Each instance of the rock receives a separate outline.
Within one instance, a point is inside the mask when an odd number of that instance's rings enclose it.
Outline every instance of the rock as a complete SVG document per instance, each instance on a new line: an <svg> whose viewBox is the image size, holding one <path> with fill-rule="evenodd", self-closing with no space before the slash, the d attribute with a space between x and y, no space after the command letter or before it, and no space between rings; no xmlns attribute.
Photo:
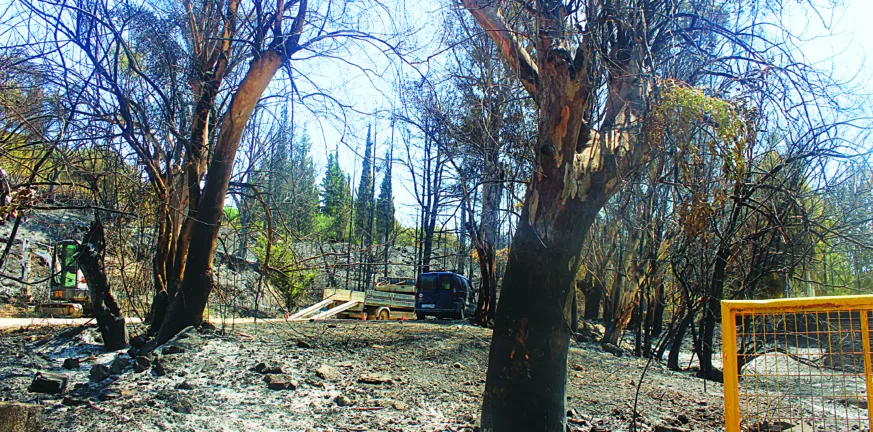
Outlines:
<svg viewBox="0 0 873 432"><path fill-rule="evenodd" d="M63 393L66 389L69 379L68 375L46 372L38 372L34 378L28 389L30 392L50 394L58 394Z"/></svg>
<svg viewBox="0 0 873 432"><path fill-rule="evenodd" d="M72 370L73 369L78 369L80 366L80 362L78 358L69 358L65 359L62 366L63 368Z"/></svg>
<svg viewBox="0 0 873 432"><path fill-rule="evenodd" d="M194 387L191 383L186 380L185 380L175 386L176 389L185 390L192 390Z"/></svg>
<svg viewBox="0 0 873 432"><path fill-rule="evenodd" d="M369 384L374 384L393 383L392 379L389 375L381 373L367 373L369 374L364 374L359 378L358 382Z"/></svg>
<svg viewBox="0 0 873 432"><path fill-rule="evenodd" d="M89 388L89 384L81 382L74 384L73 389L75 391L76 391Z"/></svg>
<svg viewBox="0 0 873 432"><path fill-rule="evenodd" d="M459 369L465 369L465 367L461 364L459 362L455 362L453 365L454 368Z"/></svg>
<svg viewBox="0 0 873 432"><path fill-rule="evenodd" d="M604 351L608 352L620 358L623 354L623 350L619 347L613 344L609 343L605 343L601 345L601 347Z"/></svg>
<svg viewBox="0 0 873 432"><path fill-rule="evenodd" d="M168 346L165 346L162 350L162 355L172 355L185 353L185 349L177 345L172 345Z"/></svg>
<svg viewBox="0 0 873 432"><path fill-rule="evenodd" d="M107 388L102 391L98 396L99 401L106 401L116 399L122 396L119 390Z"/></svg>
<svg viewBox="0 0 873 432"><path fill-rule="evenodd" d="M68 406L79 406L88 404L87 400L77 398L70 396L65 396L62 402L63 405Z"/></svg>
<svg viewBox="0 0 873 432"><path fill-rule="evenodd" d="M312 348L312 345L304 340L298 340L296 344L298 348L308 349Z"/></svg>
<svg viewBox="0 0 873 432"><path fill-rule="evenodd" d="M89 374L90 381L95 382L99 382L104 380L110 376L110 368L105 365L101 364L96 364L91 367Z"/></svg>
<svg viewBox="0 0 873 432"><path fill-rule="evenodd" d="M26 404L15 402L0 402L0 432L41 432L43 429L43 407L39 405Z"/></svg>
<svg viewBox="0 0 873 432"><path fill-rule="evenodd" d="M687 429L661 425L655 425L653 429L653 432L688 432L691 430Z"/></svg>
<svg viewBox="0 0 873 432"><path fill-rule="evenodd" d="M281 368L282 367L276 366L270 366L263 362L260 362L251 369L252 371L263 374L280 374L284 373Z"/></svg>
<svg viewBox="0 0 873 432"><path fill-rule="evenodd" d="M200 325L200 330L203 331L215 331L217 327L213 324L207 321L203 321Z"/></svg>
<svg viewBox="0 0 873 432"><path fill-rule="evenodd" d="M128 367L129 367L131 363L130 359L123 357L118 356L112 362L109 367L111 373L116 375L120 374Z"/></svg>
<svg viewBox="0 0 873 432"><path fill-rule="evenodd" d="M393 406L395 410L402 411L408 409L408 405L407 404L403 402L398 400L399 401L394 401Z"/></svg>
<svg viewBox="0 0 873 432"><path fill-rule="evenodd" d="M267 374L264 378L264 380L267 384L268 388L272 390L294 390L297 388L297 384L292 380L288 379L284 376Z"/></svg>
<svg viewBox="0 0 873 432"><path fill-rule="evenodd" d="M345 407L351 405L351 400L347 397L343 395L337 395L333 400L336 405L340 407Z"/></svg>
<svg viewBox="0 0 873 432"><path fill-rule="evenodd" d="M138 349L144 346L148 340L147 336L145 335L139 335L130 339L129 343L133 348L137 348Z"/></svg>
<svg viewBox="0 0 873 432"><path fill-rule="evenodd" d="M163 376L167 374L166 370L161 362L157 360L155 360L152 364L152 372L157 376Z"/></svg>
<svg viewBox="0 0 873 432"><path fill-rule="evenodd" d="M339 379L341 375L339 373L337 369L329 365L323 364L316 371L316 375L320 378L327 380L334 380Z"/></svg>
<svg viewBox="0 0 873 432"><path fill-rule="evenodd" d="M137 373L141 373L146 371L151 368L151 361L146 357L141 356L136 358L134 364L134 371Z"/></svg>

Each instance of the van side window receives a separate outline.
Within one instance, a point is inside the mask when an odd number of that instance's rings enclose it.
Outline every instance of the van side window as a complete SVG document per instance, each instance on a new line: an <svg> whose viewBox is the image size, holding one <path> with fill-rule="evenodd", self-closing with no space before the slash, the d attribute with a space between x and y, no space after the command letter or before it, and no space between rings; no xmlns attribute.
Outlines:
<svg viewBox="0 0 873 432"><path fill-rule="evenodd" d="M441 279L441 288L445 290L451 290L452 288L452 280L451 276L449 276L443 275L445 276L441 276L440 281Z"/></svg>

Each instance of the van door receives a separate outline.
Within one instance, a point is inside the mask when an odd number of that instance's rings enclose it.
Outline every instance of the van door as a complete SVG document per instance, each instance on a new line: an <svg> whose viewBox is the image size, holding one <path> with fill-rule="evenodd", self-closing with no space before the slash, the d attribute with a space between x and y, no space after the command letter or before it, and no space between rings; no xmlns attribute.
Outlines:
<svg viewBox="0 0 873 432"><path fill-rule="evenodd" d="M440 274L439 299L437 309L446 312L454 310L454 291L453 274Z"/></svg>
<svg viewBox="0 0 873 432"><path fill-rule="evenodd" d="M427 273L419 274L416 284L416 310L426 313L436 309L439 298L439 282L437 274Z"/></svg>

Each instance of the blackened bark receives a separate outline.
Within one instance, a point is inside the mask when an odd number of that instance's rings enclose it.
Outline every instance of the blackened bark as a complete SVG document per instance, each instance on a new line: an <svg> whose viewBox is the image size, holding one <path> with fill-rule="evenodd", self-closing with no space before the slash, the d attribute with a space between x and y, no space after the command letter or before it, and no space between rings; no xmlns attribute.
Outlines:
<svg viewBox="0 0 873 432"><path fill-rule="evenodd" d="M589 276L580 281L583 287L583 293L585 296L585 306L583 316L584 320L597 320L600 316L600 309L604 291L603 282L597 278Z"/></svg>
<svg viewBox="0 0 873 432"><path fill-rule="evenodd" d="M682 344L689 327L692 322L692 314L687 312L686 311L673 337L673 339L668 357L667 365L668 369L676 371L682 370L678 362Z"/></svg>
<svg viewBox="0 0 873 432"><path fill-rule="evenodd" d="M490 350L482 415L482 423L485 430L502 431L564 431L566 391L566 369L569 344L571 315L576 267L569 265L575 258L573 248L561 241L554 241L548 254L538 235L522 216L513 241L511 255L503 282ZM575 229L567 230L582 238L593 220L593 214L586 214L578 221Z"/></svg>
<svg viewBox="0 0 873 432"><path fill-rule="evenodd" d="M99 330L103 338L104 346L107 351L113 351L125 348L128 343L128 336L124 318L112 293L105 270L103 255L105 247L105 237L103 225L99 220L95 220L86 234L82 243L78 249L77 258L78 265L86 280L91 296L93 309Z"/></svg>

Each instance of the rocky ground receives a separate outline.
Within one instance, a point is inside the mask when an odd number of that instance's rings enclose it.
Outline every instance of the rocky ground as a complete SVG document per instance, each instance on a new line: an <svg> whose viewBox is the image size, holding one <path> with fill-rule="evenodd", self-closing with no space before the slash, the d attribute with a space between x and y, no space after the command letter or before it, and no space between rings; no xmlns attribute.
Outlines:
<svg viewBox="0 0 873 432"><path fill-rule="evenodd" d="M103 353L95 328L31 328L0 334L0 399L42 404L45 408L46 430L87 431L242 431L449 431L476 430L483 390L490 330L450 321L407 322L339 321L249 324L217 330L192 331L150 356L132 361L124 351ZM593 343L574 344L569 359L568 411L570 428L575 431L630 431L634 398L646 360L606 353ZM637 411L642 425L637 430L722 430L722 386L698 380L687 374L670 372L657 363L651 363L640 388ZM61 373L70 378L65 392L52 395L28 391L37 372Z"/></svg>

